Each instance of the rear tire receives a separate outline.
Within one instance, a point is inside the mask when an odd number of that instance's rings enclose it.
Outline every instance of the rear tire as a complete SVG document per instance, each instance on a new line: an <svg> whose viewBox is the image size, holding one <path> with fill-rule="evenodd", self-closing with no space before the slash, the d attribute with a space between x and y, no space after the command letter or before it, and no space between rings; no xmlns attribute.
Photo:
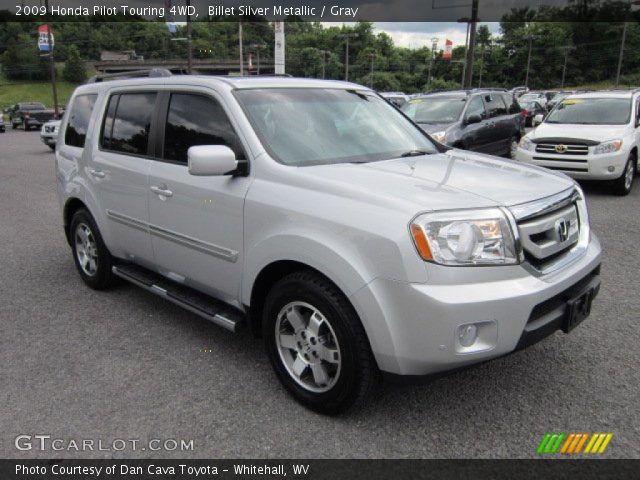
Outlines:
<svg viewBox="0 0 640 480"><path fill-rule="evenodd" d="M266 349L275 372L284 386L295 399L308 408L324 414L333 415L341 413L365 400L378 381L379 373L363 327L353 307L341 291L323 276L312 271L302 271L288 275L275 284L267 296L263 312L263 331Z"/></svg>
<svg viewBox="0 0 640 480"><path fill-rule="evenodd" d="M633 182L635 178L636 169L637 167L636 162L637 162L635 154L631 153L628 159L622 174L618 179L613 182L613 191L616 195L623 196L628 195L631 191L633 186Z"/></svg>
<svg viewBox="0 0 640 480"><path fill-rule="evenodd" d="M28 131L29 131L30 127L28 125L26 121L24 122L23 123L23 128L25 132Z"/></svg>
<svg viewBox="0 0 640 480"><path fill-rule="evenodd" d="M76 267L82 279L86 285L93 289L99 290L108 288L117 283L117 277L112 273L113 259L104 242L93 218L87 210L83 208L74 213L69 228L73 256Z"/></svg>

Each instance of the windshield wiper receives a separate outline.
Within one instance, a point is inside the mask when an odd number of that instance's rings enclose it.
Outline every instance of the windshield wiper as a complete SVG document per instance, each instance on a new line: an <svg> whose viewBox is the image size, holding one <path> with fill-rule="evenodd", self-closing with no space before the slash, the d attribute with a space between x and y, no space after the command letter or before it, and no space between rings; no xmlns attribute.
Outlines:
<svg viewBox="0 0 640 480"><path fill-rule="evenodd" d="M431 153L423 150L413 149L415 150L410 150L401 154L400 156L401 158L418 156L427 155Z"/></svg>

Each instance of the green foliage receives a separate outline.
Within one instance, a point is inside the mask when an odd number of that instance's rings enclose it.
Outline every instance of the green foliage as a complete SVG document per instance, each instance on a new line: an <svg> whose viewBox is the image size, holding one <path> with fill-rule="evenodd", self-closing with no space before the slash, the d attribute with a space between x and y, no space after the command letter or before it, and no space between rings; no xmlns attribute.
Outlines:
<svg viewBox="0 0 640 480"><path fill-rule="evenodd" d="M30 48L21 48L21 44L27 41L29 37L23 34L19 34L18 41L9 38L6 50L2 56L2 68L5 78L12 80L45 80L49 78L49 66L47 57L41 57L37 49L37 45L33 42Z"/></svg>
<svg viewBox="0 0 640 480"><path fill-rule="evenodd" d="M85 64L80 55L78 48L74 45L69 47L68 53L63 72L63 76L66 81L80 83L86 81L87 75Z"/></svg>

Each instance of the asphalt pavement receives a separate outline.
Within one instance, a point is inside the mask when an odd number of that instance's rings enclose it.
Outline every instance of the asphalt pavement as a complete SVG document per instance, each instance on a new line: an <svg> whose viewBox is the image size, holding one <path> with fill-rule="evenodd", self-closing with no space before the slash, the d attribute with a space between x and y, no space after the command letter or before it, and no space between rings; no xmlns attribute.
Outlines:
<svg viewBox="0 0 640 480"><path fill-rule="evenodd" d="M614 437L603 456L640 458L640 349L638 275L640 268L640 180L629 197L615 197L600 185L585 185L593 228L603 243L602 287L590 318L568 335L558 333L524 351L418 386L383 385L378 395L362 409L333 419L310 412L291 399L277 381L267 361L261 341L245 333L234 335L134 286L125 284L107 292L95 292L82 285L63 234L55 181L54 155L40 140L37 132L9 131L0 135L0 352L0 457L129 458L139 457L200 458L374 458L535 457L538 443L546 432L612 432ZM149 439L193 441L193 450L152 451L144 446ZM60 440L61 451L41 450L34 436L44 434ZM31 449L17 450L15 440L19 435L31 436ZM94 440L94 450L70 447L71 441ZM119 452L118 438L130 446ZM130 445L135 438L141 441L135 451ZM100 441L111 450L96 450ZM29 439L17 442L26 449Z"/></svg>

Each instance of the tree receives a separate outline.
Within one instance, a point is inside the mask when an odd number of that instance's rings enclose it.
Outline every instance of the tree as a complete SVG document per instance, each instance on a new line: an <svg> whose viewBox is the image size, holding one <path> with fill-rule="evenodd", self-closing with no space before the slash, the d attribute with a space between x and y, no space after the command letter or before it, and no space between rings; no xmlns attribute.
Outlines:
<svg viewBox="0 0 640 480"><path fill-rule="evenodd" d="M64 79L70 82L79 83L86 81L87 76L85 64L78 49L75 45L71 45L68 49L68 53L63 72Z"/></svg>

